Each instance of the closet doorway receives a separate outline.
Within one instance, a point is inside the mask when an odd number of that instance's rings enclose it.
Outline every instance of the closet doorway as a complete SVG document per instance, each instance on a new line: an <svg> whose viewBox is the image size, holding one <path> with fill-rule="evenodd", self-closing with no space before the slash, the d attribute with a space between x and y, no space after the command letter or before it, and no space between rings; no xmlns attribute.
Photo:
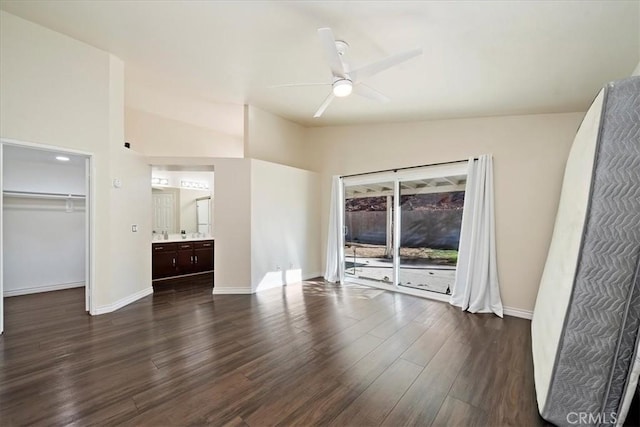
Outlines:
<svg viewBox="0 0 640 427"><path fill-rule="evenodd" d="M4 300L11 297L74 288L84 288L85 310L91 312L91 232L91 186L90 181L91 155L52 147L2 140L0 144L1 184L3 195L0 205L0 220L2 228L0 243L0 264L2 273L0 279L0 332L4 332Z"/></svg>

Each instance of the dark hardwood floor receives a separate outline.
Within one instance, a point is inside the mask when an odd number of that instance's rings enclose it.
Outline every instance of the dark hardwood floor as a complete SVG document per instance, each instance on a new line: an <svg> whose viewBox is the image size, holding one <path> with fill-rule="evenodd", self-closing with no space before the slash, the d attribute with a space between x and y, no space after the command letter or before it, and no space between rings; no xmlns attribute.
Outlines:
<svg viewBox="0 0 640 427"><path fill-rule="evenodd" d="M5 333L0 340L0 425L238 425L261 426L279 425L424 426L543 426L536 409L530 351L529 321L508 317L503 320L491 315L470 315L443 303L357 286L340 287L315 280L253 295L211 295L210 276L157 287L155 294L110 314L93 317L84 314L83 290L75 289L5 299L6 314Z"/></svg>

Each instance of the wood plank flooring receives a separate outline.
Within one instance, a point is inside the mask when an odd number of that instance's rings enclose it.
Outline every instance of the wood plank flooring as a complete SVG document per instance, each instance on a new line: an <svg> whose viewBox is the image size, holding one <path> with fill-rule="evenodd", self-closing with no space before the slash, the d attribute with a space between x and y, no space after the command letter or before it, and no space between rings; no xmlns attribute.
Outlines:
<svg viewBox="0 0 640 427"><path fill-rule="evenodd" d="M337 286L316 280L250 295L211 295L212 277L204 275L158 286L154 294L113 313L94 317L85 314L82 288L5 299L5 334L0 339L0 425L204 425L267 426L278 425L393 426L544 426L536 411L528 320L464 313L444 303L358 286Z"/></svg>

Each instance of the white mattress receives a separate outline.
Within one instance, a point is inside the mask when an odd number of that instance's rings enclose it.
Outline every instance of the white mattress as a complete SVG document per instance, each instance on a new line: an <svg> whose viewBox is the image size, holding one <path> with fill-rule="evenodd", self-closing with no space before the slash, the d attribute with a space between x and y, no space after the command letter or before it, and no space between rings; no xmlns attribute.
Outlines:
<svg viewBox="0 0 640 427"><path fill-rule="evenodd" d="M584 118L574 140L566 166L561 196L552 239L538 293L532 321L532 344L535 361L535 381L538 406L542 409L546 400L557 351L571 294L583 232L591 185L597 135L600 124L603 96L603 91L600 91Z"/></svg>
<svg viewBox="0 0 640 427"><path fill-rule="evenodd" d="M638 353L640 314L640 76L608 84L596 97L577 133L567 163L554 231L538 294L532 322L532 344L534 364L534 375L539 411L544 418L557 425L574 425L576 414L586 414L588 424L612 425L623 421L640 372Z"/></svg>

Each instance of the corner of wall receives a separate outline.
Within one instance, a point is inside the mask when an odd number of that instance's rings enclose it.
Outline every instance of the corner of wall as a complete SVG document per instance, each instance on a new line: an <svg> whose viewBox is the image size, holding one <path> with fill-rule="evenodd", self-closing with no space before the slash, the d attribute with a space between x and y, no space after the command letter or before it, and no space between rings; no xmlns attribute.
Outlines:
<svg viewBox="0 0 640 427"><path fill-rule="evenodd" d="M115 310L147 294L151 286L151 253L150 249L152 208L150 179L151 175L150 166L142 155L125 147L124 100L124 65L123 61L109 53L109 185L109 214L110 230L109 241L110 283L107 303L97 306ZM118 188L113 182L116 178L122 183ZM136 233L131 229L134 224L138 227Z"/></svg>
<svg viewBox="0 0 640 427"><path fill-rule="evenodd" d="M247 158L251 158L251 148L249 140L250 136L249 124L250 120L250 112L251 106L247 104L244 104L243 109L243 157Z"/></svg>
<svg viewBox="0 0 640 427"><path fill-rule="evenodd" d="M306 169L311 162L308 155L307 142L307 128L297 123L251 105L246 105L245 110L245 157L262 160L273 163L286 165Z"/></svg>

